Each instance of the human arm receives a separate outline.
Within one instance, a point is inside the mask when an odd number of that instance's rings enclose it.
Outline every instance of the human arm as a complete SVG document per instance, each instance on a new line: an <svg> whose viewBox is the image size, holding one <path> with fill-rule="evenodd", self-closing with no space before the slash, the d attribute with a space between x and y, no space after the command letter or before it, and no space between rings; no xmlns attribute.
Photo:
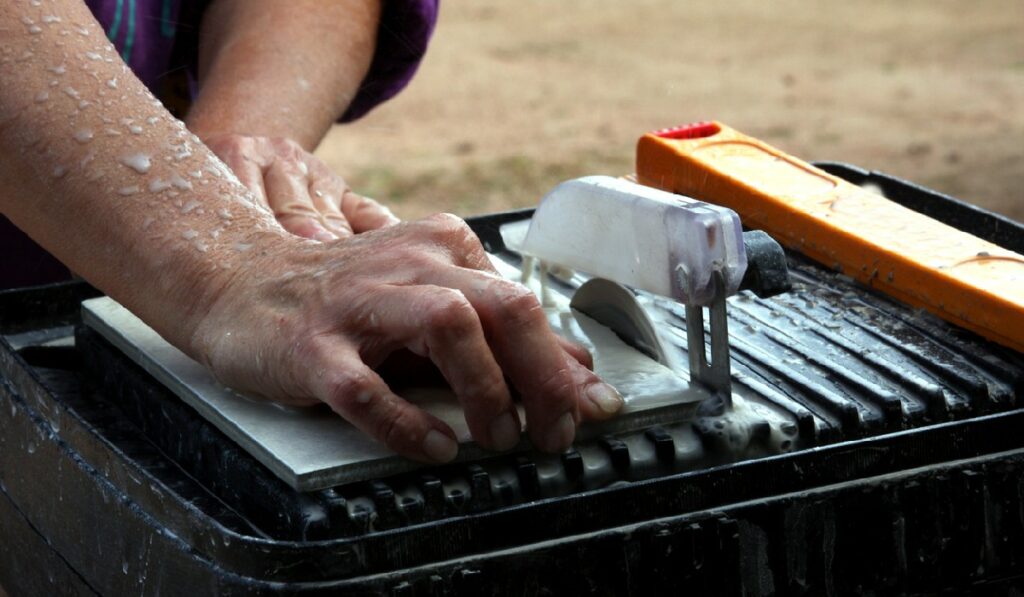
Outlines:
<svg viewBox="0 0 1024 597"><path fill-rule="evenodd" d="M243 183L270 206L286 229L303 237L329 240L397 223L397 219L379 203L353 193L345 182L311 153L329 129L348 107L368 71L376 47L380 0L300 0L286 3L275 0L215 0L205 13L200 34L199 61L200 92L186 119L188 126L237 173Z"/></svg>
<svg viewBox="0 0 1024 597"><path fill-rule="evenodd" d="M504 374L522 394L531 438L539 448L555 452L568 446L580 418L605 418L622 400L570 355L549 329L535 297L519 285L500 279L491 271L479 242L462 222L451 215L403 224L325 245L288 235L203 144L176 121L128 70L80 1L58 0L37 8L26 2L0 4L0 79L0 126L0 211L82 276L129 308L170 342L210 368L218 378L239 389L286 403L324 402L355 425L407 457L436 462L452 458L455 449L451 429L394 394L372 369L393 352L405 349L433 360L466 408L471 433L483 446L497 449L510 447L519 427Z"/></svg>

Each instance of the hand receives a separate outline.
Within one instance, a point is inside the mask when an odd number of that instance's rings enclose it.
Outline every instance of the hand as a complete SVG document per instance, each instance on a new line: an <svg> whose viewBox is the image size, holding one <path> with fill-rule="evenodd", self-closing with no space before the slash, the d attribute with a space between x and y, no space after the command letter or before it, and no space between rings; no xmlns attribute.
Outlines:
<svg viewBox="0 0 1024 597"><path fill-rule="evenodd" d="M285 138L272 138L234 134L218 134L203 138L204 143L233 170L240 180L261 202L272 210L279 223L289 232L302 237L326 242L366 231L396 224L400 221L387 208L375 201L352 192L342 178L332 172L328 166L293 141Z"/></svg>
<svg viewBox="0 0 1024 597"><path fill-rule="evenodd" d="M537 448L557 453L571 446L579 420L609 418L623 406L622 398L579 361L587 356L552 332L536 296L524 286L497 276L476 236L460 218L439 215L323 244L275 239L250 248L253 257L226 282L217 299L194 329L191 351L226 385L284 403L309 404L322 401L357 427L406 457L436 463L449 461L458 453L454 433L446 424L395 395L374 369L393 353L406 350L432 360L462 403L472 436L485 449L508 450L518 443L521 426L505 376L522 397L530 439Z"/></svg>

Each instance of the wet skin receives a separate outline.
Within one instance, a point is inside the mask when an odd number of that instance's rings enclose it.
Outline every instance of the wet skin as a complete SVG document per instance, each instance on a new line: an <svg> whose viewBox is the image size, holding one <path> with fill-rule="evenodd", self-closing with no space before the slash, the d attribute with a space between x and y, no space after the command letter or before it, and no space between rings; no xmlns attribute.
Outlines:
<svg viewBox="0 0 1024 597"><path fill-rule="evenodd" d="M278 0L218 0L206 11L202 25L199 57L200 93L185 122L238 176L243 184L270 207L286 230L304 237L325 240L347 237L353 233L397 223L397 219L381 204L353 193L343 179L310 153L347 107L367 72L374 52L380 6L376 0L349 0L328 3L312 0L282 3Z"/></svg>
<svg viewBox="0 0 1024 597"><path fill-rule="evenodd" d="M405 350L432 360L456 392L475 440L490 449L512 447L520 428L506 379L523 397L530 439L540 448L554 453L570 446L579 420L604 418L621 399L581 363L587 356L554 336L533 293L494 274L477 239L461 219L445 215L399 224L364 206L345 218L356 235L321 243L288 233L275 219L272 199L253 194L215 154L163 108L125 67L84 5L76 0L24 1L0 5L0 79L0 181L0 210L67 265L136 313L170 342L209 367L225 383L272 400L294 404L324 402L356 426L405 456L431 462L449 461L457 453L451 429L394 394L373 369L390 355ZM263 187L294 189L282 195L292 202L303 183L294 176L319 176L300 151L313 127L297 127L285 166L260 168ZM258 156L282 152L280 131L242 128L241 132L214 131L216 135L249 138ZM306 190L322 185L339 185L306 179ZM337 210L346 215L341 192Z"/></svg>

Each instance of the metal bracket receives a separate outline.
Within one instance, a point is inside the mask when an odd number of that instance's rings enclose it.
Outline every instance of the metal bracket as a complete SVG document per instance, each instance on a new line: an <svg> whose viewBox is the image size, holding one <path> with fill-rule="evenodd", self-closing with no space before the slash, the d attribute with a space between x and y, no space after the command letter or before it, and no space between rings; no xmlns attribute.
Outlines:
<svg viewBox="0 0 1024 597"><path fill-rule="evenodd" d="M708 363L705 341L703 307L686 305L685 309L686 317L688 354L691 379L706 385L720 396L726 408L731 408L731 368L729 346L725 282L722 273L717 271L712 273L715 290L714 298L710 306L711 363Z"/></svg>

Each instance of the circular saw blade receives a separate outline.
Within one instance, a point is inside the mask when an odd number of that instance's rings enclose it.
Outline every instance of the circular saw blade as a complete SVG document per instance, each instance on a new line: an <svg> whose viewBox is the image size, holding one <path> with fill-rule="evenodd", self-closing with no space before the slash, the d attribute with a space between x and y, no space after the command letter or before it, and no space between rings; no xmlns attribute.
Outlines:
<svg viewBox="0 0 1024 597"><path fill-rule="evenodd" d="M582 284L574 294L569 306L612 330L625 342L663 365L671 366L663 346L657 334L656 329L648 314L637 299L633 291L618 283L602 278L593 278Z"/></svg>

